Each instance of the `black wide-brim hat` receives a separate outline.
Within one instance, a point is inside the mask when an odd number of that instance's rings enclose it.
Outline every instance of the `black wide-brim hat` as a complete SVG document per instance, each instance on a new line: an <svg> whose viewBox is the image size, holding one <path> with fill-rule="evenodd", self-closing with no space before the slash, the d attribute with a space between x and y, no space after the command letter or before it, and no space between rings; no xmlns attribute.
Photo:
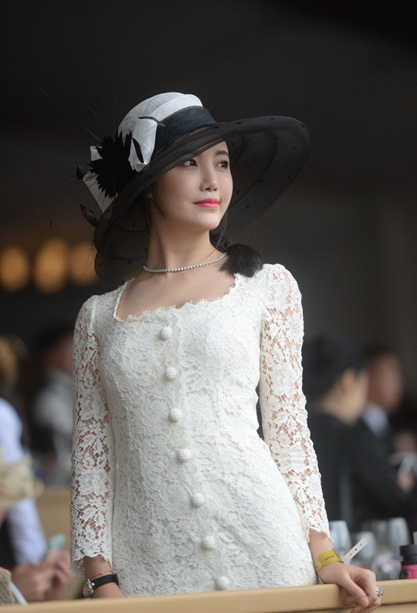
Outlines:
<svg viewBox="0 0 417 613"><path fill-rule="evenodd" d="M233 180L233 193L227 214L227 238L232 239L272 205L298 174L306 160L309 148L309 135L306 126L296 119L280 116L266 116L221 123L210 123L202 126L203 116L193 128L189 125L184 135L179 136L167 146L158 148L148 164L134 174L107 207L96 223L94 241L97 251L95 267L99 277L111 283L117 283L135 277L142 269L147 257L149 237L149 229L145 206L138 201L138 196L162 175L176 166L225 140L228 146ZM193 115L193 109L185 109L179 113ZM164 126L169 126L169 118L164 120ZM209 118L208 112L201 106Z"/></svg>

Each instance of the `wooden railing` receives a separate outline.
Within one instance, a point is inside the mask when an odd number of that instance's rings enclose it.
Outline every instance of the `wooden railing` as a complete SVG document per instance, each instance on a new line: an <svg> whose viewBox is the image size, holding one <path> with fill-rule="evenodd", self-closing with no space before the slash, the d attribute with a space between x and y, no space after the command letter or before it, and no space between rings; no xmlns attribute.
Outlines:
<svg viewBox="0 0 417 613"><path fill-rule="evenodd" d="M62 601L31 604L24 608L29 613L314 613L347 613L352 609L343 607L343 599L345 595L336 585L316 585L300 587L184 594L120 599L103 599ZM417 613L417 580L408 580L379 582L384 591L380 613ZM1 606L1 613L16 613L16 605Z"/></svg>

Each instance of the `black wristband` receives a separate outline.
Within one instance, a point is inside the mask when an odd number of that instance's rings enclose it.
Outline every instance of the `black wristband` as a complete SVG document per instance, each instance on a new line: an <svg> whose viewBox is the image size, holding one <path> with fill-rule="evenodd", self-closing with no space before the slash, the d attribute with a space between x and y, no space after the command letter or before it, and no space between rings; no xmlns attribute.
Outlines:
<svg viewBox="0 0 417 613"><path fill-rule="evenodd" d="M117 574L109 574L92 580L88 579L84 582L83 587L83 593L84 597L91 597L96 589L106 584L111 583L116 583L116 585L119 585L119 582Z"/></svg>

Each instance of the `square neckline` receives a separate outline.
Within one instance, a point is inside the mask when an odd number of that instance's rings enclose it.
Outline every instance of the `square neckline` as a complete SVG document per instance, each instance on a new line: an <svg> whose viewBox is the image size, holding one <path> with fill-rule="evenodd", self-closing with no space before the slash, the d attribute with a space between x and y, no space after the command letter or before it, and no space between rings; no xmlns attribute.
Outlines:
<svg viewBox="0 0 417 613"><path fill-rule="evenodd" d="M239 273L234 273L233 276L234 281L230 286L225 293L213 299L202 298L195 301L189 300L178 306L174 304L166 306L162 306L152 310L145 310L138 314L129 314L124 318L119 317L118 312L121 299L127 286L133 282L135 278L127 280L119 289L112 315L113 320L122 323L136 322L154 317L157 317L162 314L174 311L179 312L184 311L191 307L194 308L204 304L218 303L225 299L233 294L240 282L242 275Z"/></svg>

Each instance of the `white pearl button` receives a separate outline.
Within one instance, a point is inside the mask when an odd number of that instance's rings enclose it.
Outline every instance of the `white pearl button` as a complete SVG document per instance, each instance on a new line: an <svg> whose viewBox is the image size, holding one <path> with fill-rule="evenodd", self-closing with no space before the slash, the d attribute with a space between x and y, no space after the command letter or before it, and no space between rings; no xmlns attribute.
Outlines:
<svg viewBox="0 0 417 613"><path fill-rule="evenodd" d="M172 335L172 329L168 326L164 326L160 331L159 335L161 340L168 340Z"/></svg>
<svg viewBox="0 0 417 613"><path fill-rule="evenodd" d="M215 584L217 589L219 590L223 590L227 589L230 583L228 577L224 576L220 576L215 579Z"/></svg>
<svg viewBox="0 0 417 613"><path fill-rule="evenodd" d="M179 462L184 463L188 462L191 458L192 457L192 453L190 449L185 448L180 450L177 453L177 458Z"/></svg>
<svg viewBox="0 0 417 613"><path fill-rule="evenodd" d="M215 548L216 544L215 540L213 536L206 536L202 541L202 545L203 549L207 550L211 550Z"/></svg>
<svg viewBox="0 0 417 613"><path fill-rule="evenodd" d="M169 412L169 418L171 422L177 422L181 420L182 416L182 412L180 409L176 408L172 408Z"/></svg>
<svg viewBox="0 0 417 613"><path fill-rule="evenodd" d="M172 381L176 378L177 374L177 370L173 367L167 367L165 371L165 376L168 380Z"/></svg>
<svg viewBox="0 0 417 613"><path fill-rule="evenodd" d="M205 501L205 498L203 494L199 493L196 493L191 496L191 502L192 506L197 507L199 507L203 505Z"/></svg>

